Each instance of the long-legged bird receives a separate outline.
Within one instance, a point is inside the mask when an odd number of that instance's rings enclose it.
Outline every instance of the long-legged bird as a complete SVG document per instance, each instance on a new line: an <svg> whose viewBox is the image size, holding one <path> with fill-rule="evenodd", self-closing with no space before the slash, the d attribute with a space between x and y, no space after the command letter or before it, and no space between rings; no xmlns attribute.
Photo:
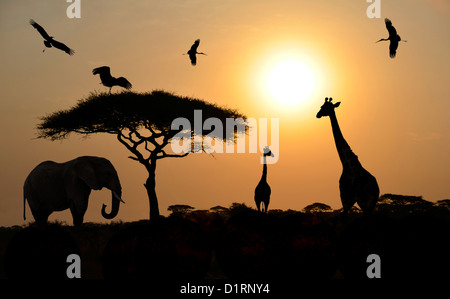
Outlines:
<svg viewBox="0 0 450 299"><path fill-rule="evenodd" d="M390 57L393 58L396 56L396 52L398 47L399 41L402 41L401 38L397 33L397 32L391 21L387 18L385 18L385 21L386 27L389 33L389 37L385 39L380 39L380 40L375 43L377 43L381 41L390 41L389 52ZM403 41L406 42L404 39Z"/></svg>
<svg viewBox="0 0 450 299"><path fill-rule="evenodd" d="M53 47L61 50L70 55L74 55L75 51L71 49L64 44L58 41L54 40L52 36L49 36L42 26L41 26L32 19L31 18L30 23L41 35L44 39L44 45L48 48L49 48ZM45 51L45 47L43 51L44 52Z"/></svg>
<svg viewBox="0 0 450 299"><path fill-rule="evenodd" d="M189 51L186 53L188 54L192 65L195 66L197 61L196 54L199 54L206 55L205 53L201 52L197 52L197 49L199 45L200 41L200 39L197 39L191 47Z"/></svg>
<svg viewBox="0 0 450 299"><path fill-rule="evenodd" d="M93 69L93 75L97 75L98 74L100 75L101 83L105 86L110 88L109 91L110 95L111 94L111 90L113 86L119 86L127 89L131 89L132 85L126 78L122 77L116 78L111 76L110 72L110 68L107 66L104 66Z"/></svg>

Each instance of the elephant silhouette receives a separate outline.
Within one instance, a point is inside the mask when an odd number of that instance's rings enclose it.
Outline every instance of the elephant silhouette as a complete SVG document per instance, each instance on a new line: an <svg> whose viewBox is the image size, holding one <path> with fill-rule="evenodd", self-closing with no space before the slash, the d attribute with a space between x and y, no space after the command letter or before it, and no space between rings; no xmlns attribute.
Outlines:
<svg viewBox="0 0 450 299"><path fill-rule="evenodd" d="M110 213L106 213L106 206L104 203L101 212L102 216L107 219L112 219L118 214L122 191L118 175L114 167L110 161L102 157L88 156L82 156L63 163L58 163L51 161L46 161L41 163L32 170L26 179L23 187L24 203L24 221L26 218L25 214L26 202L27 200L33 216L37 224L43 224L47 223L49 215L55 211L61 211L66 209L70 209L73 219L74 226L78 226L82 224L85 213L87 209L89 196L92 189L99 190L105 187L112 191L112 207Z"/></svg>

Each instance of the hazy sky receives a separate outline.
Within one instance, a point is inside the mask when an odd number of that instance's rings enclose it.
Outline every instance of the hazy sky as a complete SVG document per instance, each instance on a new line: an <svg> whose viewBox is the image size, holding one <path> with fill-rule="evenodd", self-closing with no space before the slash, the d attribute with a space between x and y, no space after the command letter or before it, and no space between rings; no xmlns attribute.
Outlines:
<svg viewBox="0 0 450 299"><path fill-rule="evenodd" d="M450 138L449 134L450 88L450 2L443 0L381 0L381 18L368 18L365 11L370 4L363 0L267 0L81 1L81 19L69 19L65 13L69 3L63 0L42 1L0 0L0 124L2 140L0 151L0 226L21 225L34 219L27 205L27 222L22 219L23 204L22 187L26 176L39 163L46 160L61 162L83 155L105 156L115 165L122 183L124 204L116 220L131 221L148 218L149 210L148 200L143 184L147 176L145 168L128 158L129 153L112 135L100 134L84 139L74 134L64 141L35 140L40 117L61 109L69 108L93 91L108 91L92 73L92 68L109 65L113 76L125 76L133 85L133 91L140 92L162 89L184 96L190 96L237 109L251 118L279 118L279 162L268 166L268 181L273 191L269 209L301 209L314 202L323 202L334 208L341 208L338 183L342 169L333 140L329 119L315 117L326 96L342 102L336 111L343 135L366 169L377 178L381 192L421 196L432 202L450 197ZM253 193L261 175L260 153L248 154L192 154L185 158L159 160L157 168L157 191L161 214L168 215L167 206L175 204L188 204L199 209L239 202L254 207ZM44 27L48 33L75 50L75 56L70 56L56 49L44 50L43 39L29 23L31 18ZM93 192L84 221L105 221L100 214L101 204L110 204L110 192L103 190ZM378 39L389 37L383 20L389 17L405 43L400 43L396 59L389 58L388 42L375 43ZM197 37L201 39L199 50L209 55L198 57L198 66L191 66L185 53ZM50 218L72 222L70 212L53 213Z"/></svg>

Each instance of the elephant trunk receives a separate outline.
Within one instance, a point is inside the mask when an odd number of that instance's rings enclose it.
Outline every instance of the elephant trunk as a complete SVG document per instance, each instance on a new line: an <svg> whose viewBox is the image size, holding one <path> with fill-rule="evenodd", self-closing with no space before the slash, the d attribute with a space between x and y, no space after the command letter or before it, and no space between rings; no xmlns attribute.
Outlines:
<svg viewBox="0 0 450 299"><path fill-rule="evenodd" d="M112 190L112 207L110 213L107 213L106 210L106 206L107 205L103 204L101 212L102 216L106 219L111 219L117 216L119 210L120 202L125 202L121 199L120 194L121 193L119 190L119 194Z"/></svg>

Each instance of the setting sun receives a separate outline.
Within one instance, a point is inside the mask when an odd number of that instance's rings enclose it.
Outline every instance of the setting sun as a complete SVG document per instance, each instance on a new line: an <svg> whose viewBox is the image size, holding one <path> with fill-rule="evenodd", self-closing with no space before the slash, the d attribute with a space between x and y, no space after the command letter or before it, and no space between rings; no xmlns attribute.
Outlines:
<svg viewBox="0 0 450 299"><path fill-rule="evenodd" d="M310 105L312 99L318 96L319 90L324 88L328 83L327 77L322 70L321 63L321 59L316 56L313 48L306 48L300 45L293 45L286 42L281 42L275 47L265 49L262 55L257 58L258 66L254 69L258 75L254 77L255 88L260 99L264 99L266 109L283 113L283 115L294 113L297 115L302 111L306 111Z"/></svg>
<svg viewBox="0 0 450 299"><path fill-rule="evenodd" d="M277 62L270 68L266 76L265 85L270 96L276 102L285 106L296 106L308 99L314 91L316 84L316 79L314 73L306 63L294 58L295 59L288 59Z"/></svg>

